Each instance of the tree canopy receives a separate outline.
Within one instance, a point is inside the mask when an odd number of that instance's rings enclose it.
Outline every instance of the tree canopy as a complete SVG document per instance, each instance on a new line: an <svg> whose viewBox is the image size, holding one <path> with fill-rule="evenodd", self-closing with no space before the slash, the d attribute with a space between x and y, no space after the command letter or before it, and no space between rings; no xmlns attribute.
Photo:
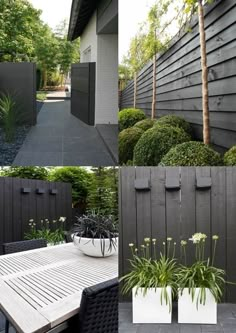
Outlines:
<svg viewBox="0 0 236 333"><path fill-rule="evenodd" d="M79 39L72 42L67 40L68 21L63 20L54 31L40 19L41 11L34 8L32 4L27 0L0 0L0 61L10 61L14 62L27 61L31 61L36 62L38 67L41 71L43 76L43 86L46 86L48 75L58 70L63 77L68 73L71 63L78 62L80 57L79 50Z"/></svg>

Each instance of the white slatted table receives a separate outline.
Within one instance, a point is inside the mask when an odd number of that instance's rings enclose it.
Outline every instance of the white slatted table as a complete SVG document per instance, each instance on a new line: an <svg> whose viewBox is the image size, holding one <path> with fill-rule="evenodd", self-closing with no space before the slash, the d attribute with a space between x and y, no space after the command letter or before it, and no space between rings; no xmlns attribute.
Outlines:
<svg viewBox="0 0 236 333"><path fill-rule="evenodd" d="M72 243L61 245L33 250L7 255L0 256L0 308L4 313L19 333L23 333L46 332L79 312L80 303L83 289L101 282L103 282L118 276L118 255L102 258L94 258L83 255Z"/></svg>

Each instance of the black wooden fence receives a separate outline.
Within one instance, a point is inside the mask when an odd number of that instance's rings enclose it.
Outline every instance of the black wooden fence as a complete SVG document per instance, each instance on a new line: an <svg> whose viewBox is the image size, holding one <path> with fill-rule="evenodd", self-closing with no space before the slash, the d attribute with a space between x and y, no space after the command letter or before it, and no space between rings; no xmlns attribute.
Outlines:
<svg viewBox="0 0 236 333"><path fill-rule="evenodd" d="M24 124L35 125L37 116L36 103L36 64L27 62L16 63L6 62L2 62L0 65L0 93L6 93L10 94L16 103L16 105L18 116L17 118L20 123Z"/></svg>
<svg viewBox="0 0 236 333"><path fill-rule="evenodd" d="M205 11L205 22L207 46L207 51L209 71L209 100L212 143L221 150L230 147L236 143L236 66L236 0L217 0L214 4L208 7ZM157 56L156 95L156 113L157 117L168 114L173 114L181 116L193 124L195 134L197 138L202 139L202 109L201 86L201 69L198 24L198 20L194 19L192 27L192 32L182 34L174 39L169 49L164 54ZM137 84L137 107L143 109L148 116L151 112L153 71L151 61L145 67L138 75ZM133 103L134 82L131 81L121 95L121 108L132 107Z"/></svg>
<svg viewBox="0 0 236 333"><path fill-rule="evenodd" d="M33 219L39 227L41 219L48 219L50 222L50 228L54 228L58 226L51 221L63 216L67 218L66 226L69 228L71 221L72 207L71 184L56 182L49 182L38 180L33 180L5 177L0 177L0 255L2 250L1 243L22 240L25 232L29 231L29 219Z"/></svg>
<svg viewBox="0 0 236 333"><path fill-rule="evenodd" d="M214 167L204 167L200 168L188 167L161 168L153 167L122 167L120 171L120 232L119 267L121 276L129 270L129 262L130 254L129 243L142 244L144 237L157 238L159 245L168 237L172 237L177 243L176 255L180 257L180 240L188 239L196 232L202 232L208 235L206 255L212 254L212 245L211 237L215 234L219 235L215 264L226 270L228 280L236 282L236 168ZM227 287L225 298L228 302L236 302L236 286ZM188 264L194 259L193 246L188 245Z"/></svg>

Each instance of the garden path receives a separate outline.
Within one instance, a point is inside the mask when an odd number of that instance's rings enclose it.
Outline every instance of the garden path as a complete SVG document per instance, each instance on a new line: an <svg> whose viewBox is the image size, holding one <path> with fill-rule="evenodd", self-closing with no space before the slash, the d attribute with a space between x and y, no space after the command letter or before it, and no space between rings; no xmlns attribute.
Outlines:
<svg viewBox="0 0 236 333"><path fill-rule="evenodd" d="M75 117L70 112L70 100L50 100L46 101L38 115L37 125L32 127L14 161L12 165L25 166L31 165L42 166L74 166L78 165L85 166L91 165L96 166L111 166L117 164L117 127L112 127L112 125L106 125L100 129L87 125Z"/></svg>

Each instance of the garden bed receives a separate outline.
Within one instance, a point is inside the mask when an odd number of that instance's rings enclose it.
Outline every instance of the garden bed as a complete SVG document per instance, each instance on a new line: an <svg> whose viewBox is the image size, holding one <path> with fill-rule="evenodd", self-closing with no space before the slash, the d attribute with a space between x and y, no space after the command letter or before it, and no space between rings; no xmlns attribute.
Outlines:
<svg viewBox="0 0 236 333"><path fill-rule="evenodd" d="M16 129L15 136L15 141L10 143L6 142L5 140L5 136L4 132L2 128L0 128L0 165L3 166L7 166L12 165L13 162L26 137L31 127L29 126L21 126Z"/></svg>

